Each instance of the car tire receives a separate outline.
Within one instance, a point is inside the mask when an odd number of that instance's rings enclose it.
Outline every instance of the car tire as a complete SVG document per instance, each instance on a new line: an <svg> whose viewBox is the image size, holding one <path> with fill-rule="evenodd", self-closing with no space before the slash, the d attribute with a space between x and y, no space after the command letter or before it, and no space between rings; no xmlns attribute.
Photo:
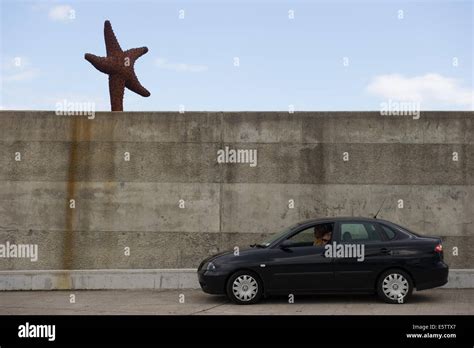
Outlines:
<svg viewBox="0 0 474 348"><path fill-rule="evenodd" d="M377 294L384 302L394 304L401 304L407 302L411 295L413 290L413 282L410 276L405 272L401 270L397 269L391 269L384 272L379 276L377 284Z"/></svg>
<svg viewBox="0 0 474 348"><path fill-rule="evenodd" d="M235 273L229 278L227 282L226 289L227 295L230 300L237 304L245 305L257 303L261 298L263 294L263 286L262 282L259 277L255 272L244 270Z"/></svg>

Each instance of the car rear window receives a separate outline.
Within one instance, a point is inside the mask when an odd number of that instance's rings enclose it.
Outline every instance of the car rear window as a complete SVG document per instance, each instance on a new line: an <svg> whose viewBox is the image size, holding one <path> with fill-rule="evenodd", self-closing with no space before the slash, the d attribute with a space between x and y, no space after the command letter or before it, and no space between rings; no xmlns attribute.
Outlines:
<svg viewBox="0 0 474 348"><path fill-rule="evenodd" d="M382 229L388 240L393 240L397 235L395 231L391 228L385 225L382 224L380 225Z"/></svg>
<svg viewBox="0 0 474 348"><path fill-rule="evenodd" d="M360 242L371 242L382 241L381 237L378 232L376 228L375 224L371 223L355 222L351 222L345 223L341 223L341 239L343 243Z"/></svg>
<svg viewBox="0 0 474 348"><path fill-rule="evenodd" d="M392 222L392 223L389 224L394 226L393 227L398 231L399 229L402 233L403 231L405 236L408 232L407 238L410 235L414 235L416 237L420 237L420 234L414 232L405 227L398 225L397 224Z"/></svg>

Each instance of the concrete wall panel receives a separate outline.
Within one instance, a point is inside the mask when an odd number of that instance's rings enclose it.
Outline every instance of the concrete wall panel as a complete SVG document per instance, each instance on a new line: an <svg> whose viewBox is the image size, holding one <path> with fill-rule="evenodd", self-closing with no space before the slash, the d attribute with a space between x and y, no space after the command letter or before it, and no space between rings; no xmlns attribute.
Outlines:
<svg viewBox="0 0 474 348"><path fill-rule="evenodd" d="M258 112L116 113L100 112L92 121L83 116L58 116L51 112L24 112L0 111L0 243L35 243L39 245L40 259L34 263L24 259L0 258L0 270L41 270L195 268L202 258L219 251L258 242L300 220L325 216L371 216L386 198L380 217L399 223L422 234L443 236L446 259L452 268L474 268L474 256L470 251L474 246L474 112L423 112L418 120L405 116L382 116L375 112ZM217 163L217 151L227 146L234 149L258 149L257 165ZM70 198L77 200L73 211L67 206ZM15 161L15 152L22 152L22 161ZM179 199L184 199L185 209L179 209ZM124 161L124 152L130 152L130 161ZM287 207L291 198L295 203L294 210ZM124 247L130 247L130 256L124 255ZM453 152L458 152L459 160L453 162ZM349 153L349 161L342 160L344 152ZM401 198L405 207L396 207Z"/></svg>

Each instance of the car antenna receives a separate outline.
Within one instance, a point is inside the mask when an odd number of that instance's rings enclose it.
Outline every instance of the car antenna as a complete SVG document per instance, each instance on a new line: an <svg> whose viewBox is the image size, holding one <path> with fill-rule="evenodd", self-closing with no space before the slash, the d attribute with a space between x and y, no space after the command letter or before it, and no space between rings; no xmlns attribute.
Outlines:
<svg viewBox="0 0 474 348"><path fill-rule="evenodd" d="M386 197L385 197L379 209L375 215L374 214L374 219L377 219L377 217L383 206L386 199Z"/></svg>

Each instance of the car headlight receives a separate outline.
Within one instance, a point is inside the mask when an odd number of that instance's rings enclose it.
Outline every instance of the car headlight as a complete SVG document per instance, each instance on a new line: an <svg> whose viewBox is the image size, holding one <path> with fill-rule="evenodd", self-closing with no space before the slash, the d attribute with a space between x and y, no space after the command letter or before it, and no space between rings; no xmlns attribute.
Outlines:
<svg viewBox="0 0 474 348"><path fill-rule="evenodd" d="M216 269L216 267L214 263L210 262L209 262L206 267L207 272L208 271L212 271Z"/></svg>

